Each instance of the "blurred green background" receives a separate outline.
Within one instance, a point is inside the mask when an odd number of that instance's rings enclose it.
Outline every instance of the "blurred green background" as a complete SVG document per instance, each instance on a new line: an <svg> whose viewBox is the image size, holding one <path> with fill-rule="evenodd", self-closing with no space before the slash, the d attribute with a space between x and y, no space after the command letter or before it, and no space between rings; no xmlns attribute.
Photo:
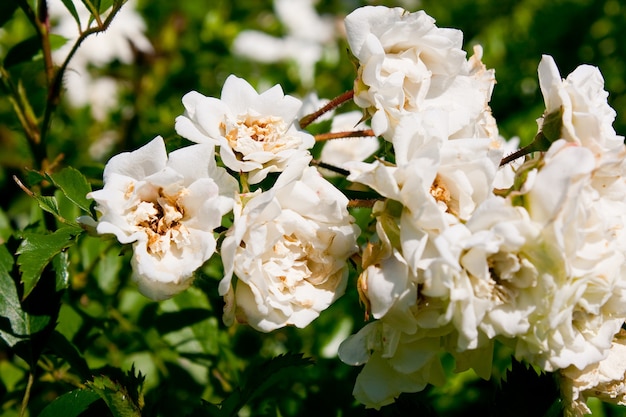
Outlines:
<svg viewBox="0 0 626 417"><path fill-rule="evenodd" d="M546 408L529 414L531 405L543 402L545 378L512 381L525 389L516 396L502 395L498 378L511 361L504 349L492 381L481 381L471 373L459 374L443 387L401 397L397 404L377 412L355 404L351 392L358 369L347 366L327 353L336 341L357 330L364 323L356 292L352 290L306 329L284 329L264 336L243 326L225 328L220 319L222 304L215 287L222 273L219 261L209 262L193 289L167 302L154 303L141 296L129 284L129 256L114 243L85 236L68 254L72 266L69 289L63 295L56 329L80 351L91 371L106 373L110 367L127 371L133 363L146 377L144 415L174 416L199 415L200 399L217 404L248 377L244 371L260 360L287 352L301 352L316 359L315 365L284 373L272 392L250 402L240 415L326 416L375 415L542 415ZM147 33L155 53L137 53L134 66L115 62L93 71L115 77L123 86L118 105L104 120L94 120L88 108L73 109L64 100L56 112L44 150L49 163L79 168L99 189L104 162L115 153L138 148L157 135L163 135L171 149L185 142L175 135L174 118L183 112L181 97L192 89L218 98L224 79L233 73L261 89L280 83L287 93L302 97L313 91L320 97L332 98L351 88L356 72L342 37L325 46L323 56L316 66L314 88L303 85L295 62L259 63L230 53L233 41L242 30L258 30L277 37L288 36L288 30L274 12L271 0L206 0L202 1L140 0L137 8L147 23ZM465 51L477 43L483 45L485 65L496 70L497 83L491 105L504 138L519 136L524 145L536 134L536 122L544 109L537 79L537 66L543 53L553 56L564 77L583 62L598 66L605 77L610 103L618 113L614 128L622 135L626 133L626 5L620 0L456 0L388 1L320 0L315 7L321 15L335 16L337 23L354 8L367 4L401 5L412 11L423 9L437 20L437 26L463 30ZM28 179L27 168L40 168L43 162L27 141L5 90L0 90L0 241L9 243L24 228L47 221L34 203L15 183L12 176ZM28 413L34 416L52 399L76 386L77 371L71 365L52 354L42 358ZM0 415L14 416L26 383L27 367L11 350L0 343ZM42 115L46 91L41 59L8 68L12 81L21 83L36 115ZM0 59L4 59L11 48L34 33L20 9L6 20L0 36ZM622 410L592 402L596 416L626 415ZM67 219L78 214L60 199ZM102 404L88 415L108 415Z"/></svg>

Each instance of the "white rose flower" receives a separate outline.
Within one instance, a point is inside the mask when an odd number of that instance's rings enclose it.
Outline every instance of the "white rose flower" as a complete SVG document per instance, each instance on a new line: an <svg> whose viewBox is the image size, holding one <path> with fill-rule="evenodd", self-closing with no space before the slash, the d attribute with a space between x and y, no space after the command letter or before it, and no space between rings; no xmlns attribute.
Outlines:
<svg viewBox="0 0 626 417"><path fill-rule="evenodd" d="M411 335L399 331L380 320L368 324L341 344L338 353L343 362L354 366L365 365L356 380L353 394L357 400L369 408L377 409L392 402L403 392L421 392L428 384L441 385L445 382L445 374L441 364L441 338L436 334L430 335L428 331Z"/></svg>
<svg viewBox="0 0 626 417"><path fill-rule="evenodd" d="M163 138L157 137L148 144L133 152L116 155L107 164L104 171L104 189L91 192L88 196L97 202L97 209L101 214L96 229L99 234L114 234L121 243L133 243L132 267L134 280L143 294L156 300L166 299L189 287L192 282L193 272L212 256L217 245L212 231L220 225L222 216L232 209L234 195L238 186L236 180L215 164L213 147L205 145L195 145L177 150L167 155Z"/></svg>
<svg viewBox="0 0 626 417"><path fill-rule="evenodd" d="M605 182L595 180L597 159L590 149L562 139L553 143L543 159L542 165L523 199L532 219L541 226L541 235L531 257L539 272L537 285L524 290L537 306L529 317L530 328L528 332L517 337L516 354L550 371L573 365L581 369L604 358L614 336L626 318L626 282L623 278L625 270L623 219L624 200L619 201L611 200L602 194Z"/></svg>
<svg viewBox="0 0 626 417"><path fill-rule="evenodd" d="M540 234L540 226L531 220L525 208L512 206L509 200L493 196L480 205L466 224L468 231L472 233L462 243L464 250L459 262L470 277L474 297L489 306L475 314L479 329L490 339L500 336L509 338L527 332L529 328L528 317L534 309L534 300L525 293L524 289L537 285L539 272L527 252L529 247L534 246Z"/></svg>
<svg viewBox="0 0 626 417"><path fill-rule="evenodd" d="M235 207L235 219L233 227L222 244L222 256L225 267L225 276L220 284L220 294L226 297L225 322L229 322L234 314L239 321L246 322L258 330L268 332L287 325L305 327L345 291L348 274L347 258L357 251L356 238L359 232L347 210L348 199L322 177L313 166L303 170L291 169L282 173L274 187L267 191L240 195ZM231 282L233 273L238 278L236 282ZM300 172L300 176L293 177L292 172Z"/></svg>
<svg viewBox="0 0 626 417"><path fill-rule="evenodd" d="M565 415L569 417L581 417L587 414L591 414L591 410L586 403L588 398L597 397L604 401L626 406L626 332L622 329L615 337L606 358L598 362L589 365L581 370L573 366L562 370L560 387L566 402Z"/></svg>
<svg viewBox="0 0 626 417"><path fill-rule="evenodd" d="M446 110L449 120L449 136L462 137L477 137L488 131L492 131L495 125L490 115L490 110L487 105L495 79L492 71L487 71L480 61L481 49L476 49L474 59L465 61L466 54L462 49L462 31L435 27L433 19L422 11L409 13L400 8L392 8L367 6L354 10L345 20L348 41L352 52L359 61L358 77L355 83L355 103L372 114L372 128L377 135L382 135L390 141L402 115L435 108Z"/></svg>
<svg viewBox="0 0 626 417"><path fill-rule="evenodd" d="M546 104L546 115L562 110L562 121L561 138L579 144L588 148L597 156L608 150L623 147L624 137L616 134L612 126L616 113L607 103L608 93L604 89L604 80L598 68L588 65L582 65L576 68L566 79L562 79L552 57L544 55L539 65L538 71L541 90ZM543 119L539 119L540 129L543 124Z"/></svg>
<svg viewBox="0 0 626 417"><path fill-rule="evenodd" d="M315 139L306 132L299 130L297 118L302 102L294 97L285 95L278 84L259 95L245 80L231 75L225 80L220 99L204 96L197 92L187 93L183 98L185 114L176 118L176 132L182 136L197 143L208 143L220 146L220 156L227 167L236 172L248 173L248 183L255 184L260 182L271 172L281 172L295 160L309 157L308 149L313 147Z"/></svg>

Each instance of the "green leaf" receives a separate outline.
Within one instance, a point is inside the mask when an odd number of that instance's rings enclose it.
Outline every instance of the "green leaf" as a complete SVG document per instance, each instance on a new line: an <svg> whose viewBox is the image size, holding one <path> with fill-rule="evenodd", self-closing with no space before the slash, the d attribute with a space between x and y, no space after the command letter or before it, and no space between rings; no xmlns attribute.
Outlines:
<svg viewBox="0 0 626 417"><path fill-rule="evenodd" d="M76 417L80 415L94 402L100 399L99 394L92 390L86 389L78 389L66 393L58 397L41 411L37 417L56 417L60 416L67 417Z"/></svg>
<svg viewBox="0 0 626 417"><path fill-rule="evenodd" d="M64 227L51 234L43 234L28 232L24 232L22 241L17 251L18 257L17 262L20 267L21 277L24 288L23 298L27 297L37 284L46 265L58 254L63 250L72 245L74 238L82 232L82 229L75 227Z"/></svg>
<svg viewBox="0 0 626 417"><path fill-rule="evenodd" d="M0 272L3 273L9 274L13 267L14 261L13 257L9 251L3 243L0 247Z"/></svg>
<svg viewBox="0 0 626 417"><path fill-rule="evenodd" d="M99 2L98 9L101 14L103 13L113 6L113 0L100 0Z"/></svg>
<svg viewBox="0 0 626 417"><path fill-rule="evenodd" d="M13 258L5 245L0 245L0 291L3 295L0 298L0 336L11 348L22 339L15 337L15 332L13 329L13 322L23 320L24 313L21 307L14 282L10 274L13 266Z"/></svg>
<svg viewBox="0 0 626 417"><path fill-rule="evenodd" d="M236 389L221 403L219 414L214 414L224 417L229 416L237 416L240 409L245 405L249 403L256 398L261 396L268 390L283 380L287 371L293 370L292 368L301 368L313 364L312 358L304 358L302 354L289 354L280 355L260 364L254 364L248 367L243 377L243 382L240 388Z"/></svg>
<svg viewBox="0 0 626 417"><path fill-rule="evenodd" d="M78 350L65 336L57 331L54 331L48 340L47 347L53 351L58 356L64 359L72 367L74 371L78 373L81 378L85 380L91 378L91 373L87 363Z"/></svg>
<svg viewBox="0 0 626 417"><path fill-rule="evenodd" d="M144 378L140 372L136 377L134 374L134 368L133 368L119 381L113 381L109 376L103 375L96 377L92 382L88 382L88 386L92 389L104 400L111 411L114 417L141 417L141 408L143 404L143 398L140 391L143 384Z"/></svg>
<svg viewBox="0 0 626 417"><path fill-rule="evenodd" d="M163 335L172 332L177 331L189 326L193 326L195 324L200 323L212 317L213 313L206 309L194 308L189 308L174 312L166 312L159 315L156 323L156 327L159 333Z"/></svg>
<svg viewBox="0 0 626 417"><path fill-rule="evenodd" d="M81 24L80 19L74 4L73 0L62 0L63 3L67 9L74 18L79 28Z"/></svg>
<svg viewBox="0 0 626 417"><path fill-rule="evenodd" d="M89 213L92 200L89 199L85 196L92 191L90 185L85 177L81 172L74 168L68 167L57 173L52 174L48 176L51 182L61 190L66 197L84 211Z"/></svg>
<svg viewBox="0 0 626 417"><path fill-rule="evenodd" d="M69 286L69 259L68 255L66 251L62 251L52 259L53 264L53 268L55 272L55 291L59 292L68 288Z"/></svg>
<svg viewBox="0 0 626 417"><path fill-rule="evenodd" d="M0 4L0 28L12 18L13 14L18 7L18 3L15 1L2 1Z"/></svg>
<svg viewBox="0 0 626 417"><path fill-rule="evenodd" d="M51 50L54 51L60 48L66 44L68 40L68 39L63 36L56 34L49 34L49 38L50 46Z"/></svg>
<svg viewBox="0 0 626 417"><path fill-rule="evenodd" d="M501 389L495 394L493 416L521 417L526 416L552 416L555 408L560 408L554 403L559 401L560 395L559 389L552 374L538 372L528 365L513 359L511 370L507 371L506 381L502 382Z"/></svg>
<svg viewBox="0 0 626 417"><path fill-rule="evenodd" d="M22 341L26 340L32 335L43 330L50 323L50 316L44 315L40 316L30 315L23 310L14 280L11 276L11 272L13 261L11 255L3 244L0 248L0 293L3 295L0 298L0 337L11 347L13 347Z"/></svg>
<svg viewBox="0 0 626 417"><path fill-rule="evenodd" d="M18 43L11 48L5 57L4 64L5 68L9 68L16 65L32 60L41 50L41 43L39 37L36 35Z"/></svg>
<svg viewBox="0 0 626 417"><path fill-rule="evenodd" d="M59 210L58 202L54 196L41 196L36 194L32 194L41 209L54 215L55 217L60 218L61 216Z"/></svg>
<svg viewBox="0 0 626 417"><path fill-rule="evenodd" d="M161 310L155 322L155 326L164 339L180 353L187 354L206 354L215 355L219 353L218 339L219 325L217 319L211 311L209 303L203 293L198 289L193 287L169 300L164 301L161 305Z"/></svg>

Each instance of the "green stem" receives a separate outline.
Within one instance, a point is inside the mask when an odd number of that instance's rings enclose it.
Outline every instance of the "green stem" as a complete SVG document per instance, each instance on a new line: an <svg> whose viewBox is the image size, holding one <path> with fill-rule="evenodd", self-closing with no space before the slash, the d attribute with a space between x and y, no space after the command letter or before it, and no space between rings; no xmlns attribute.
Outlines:
<svg viewBox="0 0 626 417"><path fill-rule="evenodd" d="M30 398L30 396L35 377L34 378L34 373L31 369L31 373L30 371L25 391L24 397L23 397L19 416L24 417L26 414L27 408Z"/></svg>
<svg viewBox="0 0 626 417"><path fill-rule="evenodd" d="M20 89L15 86L11 81L9 73L4 67L0 66L0 86L5 92L9 98L15 113L30 142L37 145L40 141L37 119L34 114L31 107L24 94L20 93Z"/></svg>
<svg viewBox="0 0 626 417"><path fill-rule="evenodd" d="M64 74L71 60L84 40L89 36L93 34L103 32L107 30L110 24L125 2L126 1L115 2L111 12L102 23L92 28L89 28L80 34L65 60L55 74L49 87L48 97L44 114L41 131L41 141L45 141L50 124L53 112L58 104L61 92ZM97 21L101 21L98 15Z"/></svg>

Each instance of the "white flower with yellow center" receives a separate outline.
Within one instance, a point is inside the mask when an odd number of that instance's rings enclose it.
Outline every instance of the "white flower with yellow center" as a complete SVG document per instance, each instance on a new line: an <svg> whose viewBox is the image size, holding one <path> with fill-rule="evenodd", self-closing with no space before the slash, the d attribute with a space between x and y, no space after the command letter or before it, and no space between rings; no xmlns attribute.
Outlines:
<svg viewBox="0 0 626 417"><path fill-rule="evenodd" d="M220 294L226 297L225 321L230 322L234 315L238 321L247 323L259 330L267 332L288 325L304 328L345 291L348 274L347 258L357 251L356 238L359 232L347 210L347 198L320 176L315 167L309 167L304 170L291 168L280 176L275 186L268 191L240 195L234 207L235 219L234 225L223 242L221 252L225 267L225 276L220 284ZM294 177L293 172L302 174ZM238 278L235 282L232 274Z"/></svg>
<svg viewBox="0 0 626 417"><path fill-rule="evenodd" d="M224 84L220 99L204 96L197 92L190 92L183 97L183 103L186 110L184 115L176 118L176 132L189 140L199 143L207 143L220 146L220 156L227 167L236 172L248 173L248 183L255 184L260 182L271 172L283 172L287 165L295 160L309 157L309 150L315 143L314 137L306 132L299 130L297 118L302 102L294 97L285 95L279 84L260 94L243 79L230 75Z"/></svg>
<svg viewBox="0 0 626 417"><path fill-rule="evenodd" d="M158 137L136 151L117 155L108 162L104 171L104 188L89 194L97 203L97 210L102 214L95 229L101 234L114 234L121 243L133 243L133 278L142 293L148 297L157 300L168 298L191 286L193 273L215 252L216 244L213 230L220 225L222 216L232 209L237 183L224 169L215 166L213 146L195 145L174 151L168 157L162 137Z"/></svg>

